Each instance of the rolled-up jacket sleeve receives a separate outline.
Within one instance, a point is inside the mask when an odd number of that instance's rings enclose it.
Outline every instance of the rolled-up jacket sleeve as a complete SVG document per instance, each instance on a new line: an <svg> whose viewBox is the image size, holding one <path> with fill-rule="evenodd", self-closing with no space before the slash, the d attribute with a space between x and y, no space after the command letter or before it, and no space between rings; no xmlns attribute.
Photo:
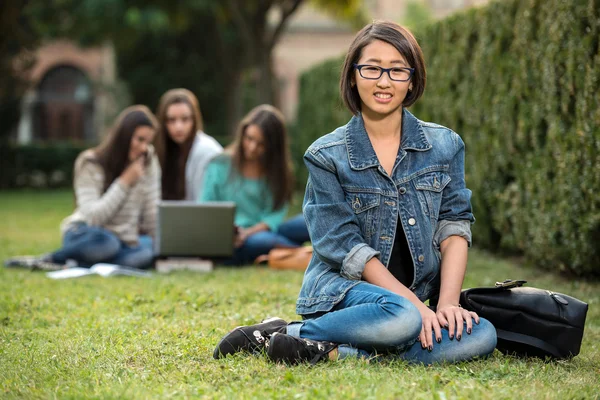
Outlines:
<svg viewBox="0 0 600 400"><path fill-rule="evenodd" d="M450 236L460 236L466 239L470 247L472 243L471 230L470 226L475 220L472 211L471 200L471 191L466 188L464 166L465 148L464 143L458 134L452 132L455 151L450 164L448 172L451 179L447 186L443 190L440 210L436 230L434 234L434 245L438 248L443 241Z"/></svg>
<svg viewBox="0 0 600 400"><path fill-rule="evenodd" d="M439 249L442 242L446 239L451 236L459 236L464 238L468 243L469 248L472 244L472 240L470 222L465 220L459 221L455 221L443 220L438 222L436 230L434 234L433 241L435 248Z"/></svg>
<svg viewBox="0 0 600 400"><path fill-rule="evenodd" d="M373 257L377 257L380 253L367 244L360 229L356 216L347 202L334 165L318 153L308 150L304 157L305 164L309 172L309 176L303 206L303 211L315 253L321 260L340 272L343 277L353 280L360 280L366 263Z"/></svg>

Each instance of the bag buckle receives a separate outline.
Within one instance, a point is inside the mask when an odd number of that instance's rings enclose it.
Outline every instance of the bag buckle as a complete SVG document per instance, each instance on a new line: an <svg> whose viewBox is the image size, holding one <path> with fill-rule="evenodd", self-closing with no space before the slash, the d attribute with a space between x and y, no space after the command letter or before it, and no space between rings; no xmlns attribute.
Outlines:
<svg viewBox="0 0 600 400"><path fill-rule="evenodd" d="M496 288L514 288L523 286L528 281L524 280L514 280L508 279L502 282L496 282L495 285Z"/></svg>

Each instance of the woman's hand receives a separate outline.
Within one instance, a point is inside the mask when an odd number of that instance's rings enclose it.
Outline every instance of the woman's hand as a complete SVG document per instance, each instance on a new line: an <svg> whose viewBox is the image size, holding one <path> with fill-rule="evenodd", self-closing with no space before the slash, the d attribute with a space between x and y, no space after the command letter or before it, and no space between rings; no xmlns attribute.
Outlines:
<svg viewBox="0 0 600 400"><path fill-rule="evenodd" d="M410 290L395 278L377 257L372 257L365 265L365 269L363 270L362 277L365 281L388 290L405 298L411 302L417 309L421 315L422 323L422 328L417 339L420 342L423 349L433 350L433 336L435 333L435 340L439 343L442 337L440 324L435 312L427 306Z"/></svg>
<svg viewBox="0 0 600 400"><path fill-rule="evenodd" d="M440 325L448 329L449 333L449 338L453 339L455 336L457 340L461 340L464 324L466 321L467 334L470 334L472 330L472 320L475 320L475 324L479 324L479 318L477 314L466 310L455 304L444 304L437 307L436 315Z"/></svg>
<svg viewBox="0 0 600 400"><path fill-rule="evenodd" d="M250 234L249 229L243 228L239 227L241 228L238 228L234 244L236 249L242 246L245 242Z"/></svg>
<svg viewBox="0 0 600 400"><path fill-rule="evenodd" d="M145 170L145 157L140 157L129 164L122 173L119 178L123 184L130 187L134 185L144 174Z"/></svg>
<svg viewBox="0 0 600 400"><path fill-rule="evenodd" d="M423 349L433 350L433 340L432 333L435 333L436 342L440 343L442 335L441 334L441 328L439 320L434 312L428 307L422 303L417 307L421 315L422 321L422 329L419 336L418 340L419 340Z"/></svg>
<svg viewBox="0 0 600 400"><path fill-rule="evenodd" d="M263 222L261 222L251 227L247 228L238 227L236 236L234 244L237 249L242 246L248 238L256 233L263 231L269 231L270 229L268 225Z"/></svg>

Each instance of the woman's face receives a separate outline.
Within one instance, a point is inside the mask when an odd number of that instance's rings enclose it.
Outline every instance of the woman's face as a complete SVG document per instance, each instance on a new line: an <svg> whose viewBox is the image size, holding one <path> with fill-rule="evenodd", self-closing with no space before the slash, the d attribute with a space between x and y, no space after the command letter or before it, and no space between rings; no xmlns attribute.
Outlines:
<svg viewBox="0 0 600 400"><path fill-rule="evenodd" d="M361 109L362 113L373 118L380 118L391 114L401 109L409 88L411 84L410 80L405 82L392 80L388 73L383 73L379 79L366 79L362 77L357 69L355 69L354 78L361 101L362 108ZM361 56L357 63L358 65L366 64L385 68L400 67L410 67L403 56L395 47L388 43L380 40L375 40L363 48Z"/></svg>
<svg viewBox="0 0 600 400"><path fill-rule="evenodd" d="M185 103L175 103L168 106L166 113L166 119L165 123L169 137L177 144L182 145L189 137L192 133L193 127L193 113L191 107Z"/></svg>
<svg viewBox="0 0 600 400"><path fill-rule="evenodd" d="M154 140L155 130L148 126L138 126L135 130L132 136L129 149L129 153L128 158L130 162L134 161L144 155L148 153L148 147L152 142Z"/></svg>
<svg viewBox="0 0 600 400"><path fill-rule="evenodd" d="M244 158L244 161L251 162L259 161L263 156L265 151L264 134L262 130L258 125L253 124L248 126L242 136L242 146Z"/></svg>

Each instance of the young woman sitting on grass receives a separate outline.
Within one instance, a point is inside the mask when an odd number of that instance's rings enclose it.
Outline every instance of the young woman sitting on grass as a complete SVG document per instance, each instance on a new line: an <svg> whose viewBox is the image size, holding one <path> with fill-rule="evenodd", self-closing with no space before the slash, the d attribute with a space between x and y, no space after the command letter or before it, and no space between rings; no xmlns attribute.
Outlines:
<svg viewBox="0 0 600 400"><path fill-rule="evenodd" d="M223 154L216 157L209 165L205 175L201 201L233 201L236 205L235 221L237 232L234 256L227 264L241 265L251 263L260 255L266 254L275 247L297 247L309 239L307 228L302 214L285 221L294 185L286 129L283 117L279 110L269 105L262 105L253 109L239 124L234 142L229 146Z"/></svg>
<svg viewBox="0 0 600 400"><path fill-rule="evenodd" d="M173 89L168 91L161 97L157 113L159 128L155 141L156 150L162 171L162 200L184 200L195 201L201 193L204 173L209 161L223 150L222 146L212 137L203 132L202 116L196 96L187 89Z"/></svg>
<svg viewBox="0 0 600 400"><path fill-rule="evenodd" d="M150 267L153 260L152 238L155 234L157 207L160 194L160 167L152 146L157 127L157 120L147 107L138 105L126 108L120 115L112 131L99 146L82 152L75 161L74 174L74 186L76 205L76 211L62 222L63 246L58 250L40 257L26 258L18 257L7 261L7 265L19 265L49 269L57 269L67 263L74 266L86 267L103 262L138 268Z"/></svg>
<svg viewBox="0 0 600 400"><path fill-rule="evenodd" d="M426 80L425 64L420 47L411 33L394 22L375 22L366 26L357 34L345 58L340 82L341 94L347 106L354 115L346 125L320 138L309 147L304 157L309 176L303 207L315 253L305 274L296 309L304 321L289 323L277 318L252 326L235 328L221 340L213 354L217 358L240 351L265 352L270 359L290 363L358 357L365 358L385 354L415 363L456 362L489 355L496 346L496 331L489 322L459 307L459 296L465 273L473 219L470 202L471 192L465 186L463 140L450 129L418 119L406 110L423 94Z"/></svg>

